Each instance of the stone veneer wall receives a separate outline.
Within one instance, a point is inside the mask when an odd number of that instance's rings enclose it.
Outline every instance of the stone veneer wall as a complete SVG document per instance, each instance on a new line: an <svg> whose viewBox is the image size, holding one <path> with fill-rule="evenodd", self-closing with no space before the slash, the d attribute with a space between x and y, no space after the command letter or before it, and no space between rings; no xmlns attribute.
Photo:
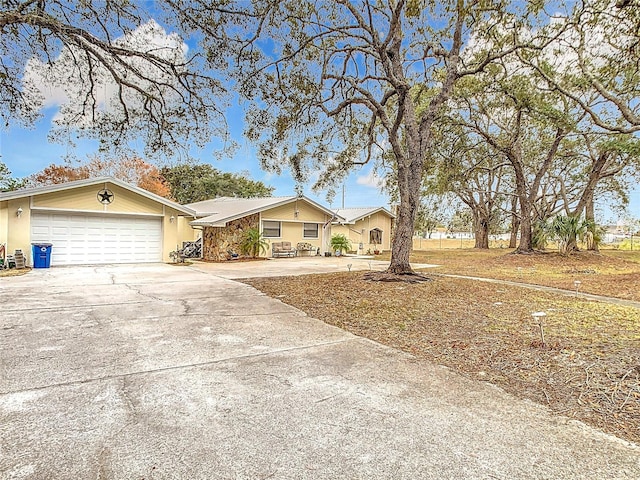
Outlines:
<svg viewBox="0 0 640 480"><path fill-rule="evenodd" d="M251 228L259 228L259 214L253 214L231 222L225 227L204 227L203 232L203 259L211 261L225 261L229 259L228 250L241 254L240 245L244 232Z"/></svg>

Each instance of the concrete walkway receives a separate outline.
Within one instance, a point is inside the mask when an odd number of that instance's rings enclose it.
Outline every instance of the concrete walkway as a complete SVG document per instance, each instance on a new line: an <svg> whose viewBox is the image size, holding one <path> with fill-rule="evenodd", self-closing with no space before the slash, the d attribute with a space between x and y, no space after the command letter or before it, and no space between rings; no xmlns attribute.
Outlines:
<svg viewBox="0 0 640 480"><path fill-rule="evenodd" d="M327 325L248 286L226 279L210 266L137 265L38 269L25 276L0 278L0 478L59 479L640 479L640 448L569 419L552 415L545 407L517 399L488 384L466 379L450 371Z"/></svg>
<svg viewBox="0 0 640 480"><path fill-rule="evenodd" d="M638 308L640 308L640 302L612 297L579 292L563 289L527 283L504 280L479 277L448 274L442 274L435 272L428 273L438 276L452 278L464 279L489 283L515 286L540 291L553 293L566 296L577 296L584 299Z"/></svg>

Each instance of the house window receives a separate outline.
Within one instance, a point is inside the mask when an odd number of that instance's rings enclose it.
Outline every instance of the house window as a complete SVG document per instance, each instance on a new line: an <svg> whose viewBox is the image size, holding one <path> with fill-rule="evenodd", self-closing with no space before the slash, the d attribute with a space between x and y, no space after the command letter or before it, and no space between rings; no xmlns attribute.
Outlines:
<svg viewBox="0 0 640 480"><path fill-rule="evenodd" d="M277 221L263 221L263 236L269 238L279 238L281 235L281 223Z"/></svg>
<svg viewBox="0 0 640 480"><path fill-rule="evenodd" d="M375 228L370 231L370 241L369 243L373 244L378 245L382 244L382 230L378 229L379 228Z"/></svg>
<svg viewBox="0 0 640 480"><path fill-rule="evenodd" d="M318 238L318 234L319 230L318 224L314 223L304 223L303 226L303 238Z"/></svg>

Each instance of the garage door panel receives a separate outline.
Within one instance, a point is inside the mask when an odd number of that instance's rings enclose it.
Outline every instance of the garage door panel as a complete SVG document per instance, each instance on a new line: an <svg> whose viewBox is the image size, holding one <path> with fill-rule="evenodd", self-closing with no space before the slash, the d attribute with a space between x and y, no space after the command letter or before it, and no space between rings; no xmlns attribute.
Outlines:
<svg viewBox="0 0 640 480"><path fill-rule="evenodd" d="M56 265L110 263L158 262L162 260L162 224L160 218L143 218L85 215L73 215L33 213L31 232L32 242L49 242L53 244L51 264Z"/></svg>

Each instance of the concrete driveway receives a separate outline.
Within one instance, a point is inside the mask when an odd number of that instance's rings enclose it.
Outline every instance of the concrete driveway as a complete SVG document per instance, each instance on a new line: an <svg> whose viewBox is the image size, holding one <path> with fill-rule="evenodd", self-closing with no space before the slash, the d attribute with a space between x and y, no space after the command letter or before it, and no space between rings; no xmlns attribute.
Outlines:
<svg viewBox="0 0 640 480"><path fill-rule="evenodd" d="M308 257L280 258L246 262L234 261L219 263L196 262L194 268L225 278L232 279L255 277L264 277L326 273L354 271L384 271L389 265L389 261L377 261L375 257L359 256L350 256L330 257L312 256ZM422 264L416 264L411 265L417 269L436 267L438 265Z"/></svg>
<svg viewBox="0 0 640 480"><path fill-rule="evenodd" d="M35 271L23 277L0 278L1 311L0 334L0 478L65 479L537 479L640 479L640 448L565 418L552 416L543 406L517 400L491 385L465 379L455 373L326 325L245 285L221 277L213 266L179 267L161 265L56 268ZM258 261L242 267L259 275Z"/></svg>

